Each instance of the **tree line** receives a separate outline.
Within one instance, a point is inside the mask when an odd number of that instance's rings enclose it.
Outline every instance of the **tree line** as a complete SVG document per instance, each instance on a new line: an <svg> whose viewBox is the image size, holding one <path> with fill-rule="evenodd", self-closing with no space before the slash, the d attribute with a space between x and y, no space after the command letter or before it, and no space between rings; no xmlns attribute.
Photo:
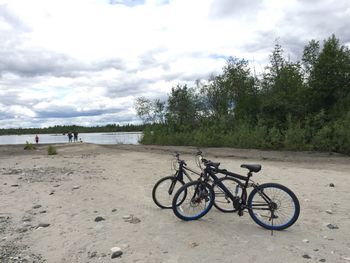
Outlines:
<svg viewBox="0 0 350 263"><path fill-rule="evenodd" d="M69 132L73 132L76 131L80 133L103 132L124 132L143 131L145 125L143 124L137 125L129 124L121 126L117 124L110 124L103 126L93 126L89 127L73 125L58 125L50 127L40 128L16 128L0 129L0 135L10 135L33 134L65 134Z"/></svg>
<svg viewBox="0 0 350 263"><path fill-rule="evenodd" d="M145 129L142 143L149 144L240 147L241 148L331 151L350 154L350 52L348 47L340 44L339 40L333 35L321 43L312 39L304 48L301 58L295 62L287 59L281 45L276 44L270 56L270 62L259 76L255 76L251 71L247 60L232 57L228 59L220 75L211 76L207 81L197 81L193 87L179 84L171 90L166 101L154 100L142 97L136 99L135 108L139 117L148 125Z"/></svg>

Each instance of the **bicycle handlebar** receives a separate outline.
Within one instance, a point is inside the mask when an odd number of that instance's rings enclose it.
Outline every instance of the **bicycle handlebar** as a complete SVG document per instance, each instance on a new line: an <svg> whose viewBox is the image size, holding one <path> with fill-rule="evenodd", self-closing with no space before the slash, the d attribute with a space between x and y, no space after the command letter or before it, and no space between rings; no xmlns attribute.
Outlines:
<svg viewBox="0 0 350 263"><path fill-rule="evenodd" d="M186 162L185 161L180 159L180 154L178 153L175 154L176 159L179 164L184 164L182 165L187 166Z"/></svg>
<svg viewBox="0 0 350 263"><path fill-rule="evenodd" d="M219 162L213 162L210 160L209 160L202 158L202 161L206 167L214 167L215 169L219 169L217 168L221 165L220 164Z"/></svg>

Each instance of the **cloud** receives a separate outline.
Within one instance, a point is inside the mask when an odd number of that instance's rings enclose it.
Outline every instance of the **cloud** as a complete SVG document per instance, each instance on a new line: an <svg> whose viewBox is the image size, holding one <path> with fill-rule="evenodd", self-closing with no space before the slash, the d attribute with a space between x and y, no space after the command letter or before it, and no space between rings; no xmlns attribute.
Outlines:
<svg viewBox="0 0 350 263"><path fill-rule="evenodd" d="M347 0L291 1L257 0L250 1L210 0L134 0L33 0L29 1L15 0L0 0L0 107L0 127L29 127L66 124L97 125L115 123L140 122L133 107L136 97L142 96L166 99L172 88L178 83L192 85L198 79L206 79L212 74L219 74L229 56L244 58L252 62L258 71L262 70L267 63L276 40L283 46L286 55L293 59L299 58L304 47L310 39L322 40L334 33L340 38L341 42L350 44L350 4Z"/></svg>
<svg viewBox="0 0 350 263"><path fill-rule="evenodd" d="M231 0L214 0L211 5L210 12L210 16L213 17L219 18L235 16L239 16L254 15L255 12L260 9L263 3L263 0L252 0L254 1L238 0L233 1Z"/></svg>
<svg viewBox="0 0 350 263"><path fill-rule="evenodd" d="M3 59L0 62L0 75L7 73L11 73L17 75L34 77L35 76L39 76L46 75L62 77L64 76L73 77L83 75L92 71L100 71L111 68L118 69L123 69L124 65L122 59L109 59L104 61L100 61L88 63L85 63L63 54L56 53L48 50L32 48L28 50L17 48L3 47L0 51L0 55Z"/></svg>
<svg viewBox="0 0 350 263"><path fill-rule="evenodd" d="M0 4L0 21L1 21L0 25L0 29L5 30L3 31L9 30L13 30L19 32L26 32L30 31L30 27L27 26L15 13L8 5L4 4Z"/></svg>
<svg viewBox="0 0 350 263"><path fill-rule="evenodd" d="M131 7L144 4L145 2L145 0L109 0L109 4L114 5L119 4L129 6Z"/></svg>

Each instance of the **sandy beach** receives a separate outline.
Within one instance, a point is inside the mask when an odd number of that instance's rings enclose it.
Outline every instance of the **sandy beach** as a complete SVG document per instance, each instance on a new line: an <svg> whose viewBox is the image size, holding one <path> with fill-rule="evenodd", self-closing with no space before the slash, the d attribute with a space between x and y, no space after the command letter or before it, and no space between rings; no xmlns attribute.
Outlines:
<svg viewBox="0 0 350 263"><path fill-rule="evenodd" d="M151 193L153 186L158 179L173 173L170 168L173 153L178 151L191 167L196 168L194 156L196 147L167 147L132 145L99 145L78 143L55 145L59 154L52 156L47 155L47 145L39 145L36 150L28 151L23 150L23 145L0 146L0 262L70 262L229 262L350 262L350 157L337 154L280 152L218 148L202 148L204 155L209 159L220 162L223 168L244 174L246 170L239 167L243 163L260 163L263 170L253 176L253 180L260 183L269 182L278 182L293 190L299 199L302 211L297 222L287 230L272 233L256 225L247 212L241 218L236 214L224 214L213 207L209 213L198 221L184 222L174 216L172 210L162 210L153 203ZM111 259L112 247L119 247L123 253L120 257ZM327 224L332 224L334 229L328 228Z"/></svg>

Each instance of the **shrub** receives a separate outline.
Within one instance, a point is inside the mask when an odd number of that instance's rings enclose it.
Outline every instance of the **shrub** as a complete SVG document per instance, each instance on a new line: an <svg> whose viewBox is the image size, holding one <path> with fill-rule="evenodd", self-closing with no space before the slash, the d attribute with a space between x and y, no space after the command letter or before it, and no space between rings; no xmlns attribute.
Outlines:
<svg viewBox="0 0 350 263"><path fill-rule="evenodd" d="M288 127L286 131L285 130L284 141L284 148L288 150L306 150L308 149L306 141L306 134L305 129L301 127L300 123L296 121L293 123L289 117L288 122Z"/></svg>
<svg viewBox="0 0 350 263"><path fill-rule="evenodd" d="M55 147L51 145L48 147L48 155L56 155L57 153L57 151Z"/></svg>
<svg viewBox="0 0 350 263"><path fill-rule="evenodd" d="M25 144L24 150L33 150L37 148L33 145L33 144L28 142L27 140L26 142L26 146Z"/></svg>

